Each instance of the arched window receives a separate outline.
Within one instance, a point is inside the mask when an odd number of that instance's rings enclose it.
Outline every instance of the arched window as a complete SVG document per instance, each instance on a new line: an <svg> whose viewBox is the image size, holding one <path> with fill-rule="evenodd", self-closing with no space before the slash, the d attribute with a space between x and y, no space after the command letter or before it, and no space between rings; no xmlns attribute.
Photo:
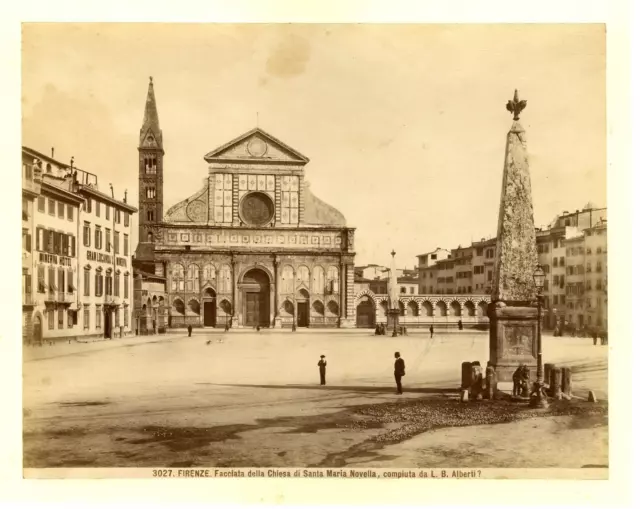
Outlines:
<svg viewBox="0 0 640 509"><path fill-rule="evenodd" d="M225 264L221 266L219 274L218 289L219 293L231 293L231 269L229 265Z"/></svg>
<svg viewBox="0 0 640 509"><path fill-rule="evenodd" d="M297 275L297 284L301 284L301 283L309 287L310 273L309 269L305 266L303 265L299 267L298 266Z"/></svg>
<svg viewBox="0 0 640 509"><path fill-rule="evenodd" d="M334 266L329 266L327 270L327 274L326 278L327 282L327 288L328 292L332 294L339 293L339 275L338 268Z"/></svg>
<svg viewBox="0 0 640 509"><path fill-rule="evenodd" d="M190 264L187 269L186 291L193 292L197 292L200 290L199 277L199 269L198 265L194 264Z"/></svg>
<svg viewBox="0 0 640 509"><path fill-rule="evenodd" d="M324 269L320 266L315 266L313 270L313 280L312 293L319 294L323 294L325 289L325 276Z"/></svg>
<svg viewBox="0 0 640 509"><path fill-rule="evenodd" d="M401 287L400 289L400 293L405 294L407 293L406 288L407 287Z"/></svg>
<svg viewBox="0 0 640 509"><path fill-rule="evenodd" d="M214 265L209 263L204 266L203 273L203 281L206 282L211 282L215 284L216 274L216 269Z"/></svg>
<svg viewBox="0 0 640 509"><path fill-rule="evenodd" d="M173 292L184 291L185 275L184 266L180 264L174 264L172 268L172 283L171 288Z"/></svg>
<svg viewBox="0 0 640 509"><path fill-rule="evenodd" d="M285 265L282 269L281 274L281 292L284 294L290 294L294 293L294 274L293 267L289 265Z"/></svg>

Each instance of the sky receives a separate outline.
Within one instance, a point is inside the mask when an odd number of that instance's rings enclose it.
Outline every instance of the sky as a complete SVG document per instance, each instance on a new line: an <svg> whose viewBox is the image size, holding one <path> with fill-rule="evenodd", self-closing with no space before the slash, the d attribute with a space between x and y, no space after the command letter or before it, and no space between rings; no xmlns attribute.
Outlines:
<svg viewBox="0 0 640 509"><path fill-rule="evenodd" d="M199 190L208 172L203 155L257 125L310 158L305 174L315 195L339 209L355 230L356 264L389 264L391 249L397 252L397 267L414 267L417 255L439 247L452 248L496 235L506 136L513 120L504 106L518 87L520 98L529 101L519 120L527 132L535 222L544 227L560 212L581 209L587 202L606 207L605 25L371 25L61 24L23 24L22 86L23 102L23 144L48 154L54 146L56 158L97 174L102 191L112 183L119 198L128 190L129 203L137 204L137 147L150 75L153 79L165 149L164 210Z"/></svg>

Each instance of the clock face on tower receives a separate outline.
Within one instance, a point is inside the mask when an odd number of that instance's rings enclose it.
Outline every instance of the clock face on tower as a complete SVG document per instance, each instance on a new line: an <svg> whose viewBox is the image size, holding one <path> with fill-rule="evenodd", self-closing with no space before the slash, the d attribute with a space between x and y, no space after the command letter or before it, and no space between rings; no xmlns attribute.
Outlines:
<svg viewBox="0 0 640 509"><path fill-rule="evenodd" d="M258 226L263 225L271 221L274 215L275 209L273 202L269 196L260 192L253 192L246 195L240 204L240 215L244 223L254 226Z"/></svg>

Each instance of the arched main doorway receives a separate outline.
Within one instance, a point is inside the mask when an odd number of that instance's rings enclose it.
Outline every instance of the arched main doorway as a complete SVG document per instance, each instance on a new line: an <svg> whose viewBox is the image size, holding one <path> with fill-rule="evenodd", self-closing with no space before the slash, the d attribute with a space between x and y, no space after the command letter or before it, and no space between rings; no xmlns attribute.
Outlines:
<svg viewBox="0 0 640 509"><path fill-rule="evenodd" d="M211 288L207 288L204 293L203 298L203 313L204 311L203 322L205 327L216 327L216 296L214 290Z"/></svg>
<svg viewBox="0 0 640 509"><path fill-rule="evenodd" d="M270 326L270 281L268 275L261 269L256 268L248 271L244 276L241 283L239 285L239 289L242 293L243 299L243 318L244 325L253 327L257 326L266 327Z"/></svg>

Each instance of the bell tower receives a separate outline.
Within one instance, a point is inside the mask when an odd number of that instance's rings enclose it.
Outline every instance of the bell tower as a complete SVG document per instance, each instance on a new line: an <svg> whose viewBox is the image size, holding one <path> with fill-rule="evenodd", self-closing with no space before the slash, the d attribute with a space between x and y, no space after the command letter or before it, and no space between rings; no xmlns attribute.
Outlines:
<svg viewBox="0 0 640 509"><path fill-rule="evenodd" d="M138 151L139 151L139 233L137 258L141 259L152 256L154 243L153 226L163 221L163 159L164 153L162 135L160 127L154 91L153 78L150 77L142 125L140 132Z"/></svg>

